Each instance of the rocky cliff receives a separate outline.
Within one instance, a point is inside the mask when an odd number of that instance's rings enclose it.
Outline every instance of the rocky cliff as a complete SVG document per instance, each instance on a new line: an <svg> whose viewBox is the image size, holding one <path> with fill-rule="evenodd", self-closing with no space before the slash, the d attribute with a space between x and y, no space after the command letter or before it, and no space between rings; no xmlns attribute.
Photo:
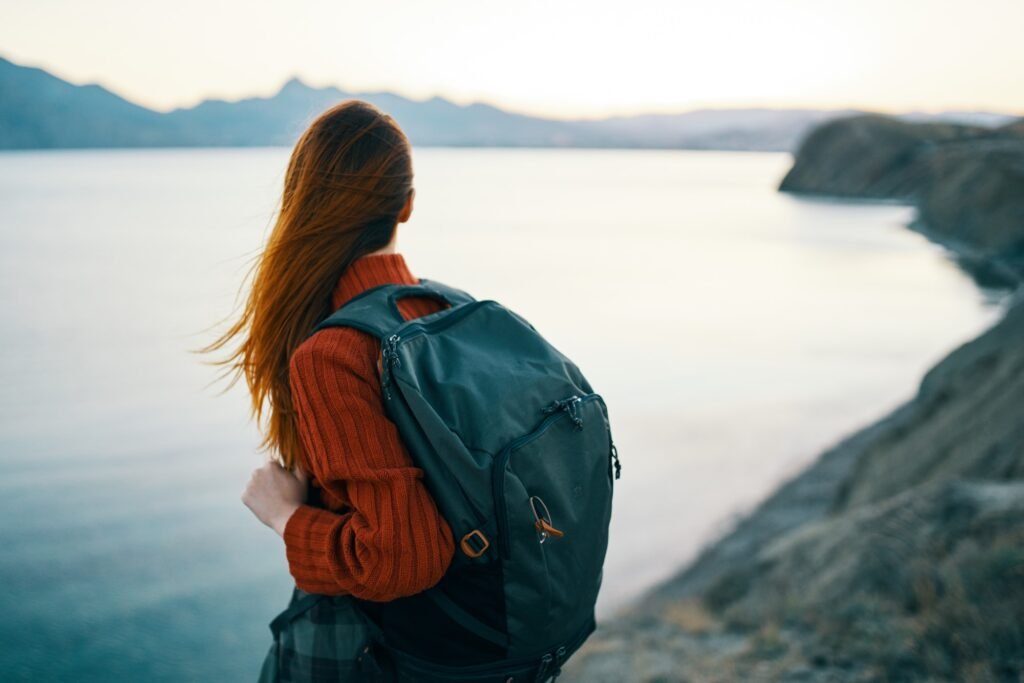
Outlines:
<svg viewBox="0 0 1024 683"><path fill-rule="evenodd" d="M1013 306L1004 319L985 334L955 351L926 376L916 397L889 417L840 443L797 478L789 482L686 570L650 593L633 609L601 627L564 670L568 681L798 681L997 680L1016 681L1024 668L1024 505L1024 305Z"/></svg>
<svg viewBox="0 0 1024 683"><path fill-rule="evenodd" d="M598 630L563 670L562 680L595 682L754 681L1017 681L1024 679L1024 420L1024 296L1019 288L1003 319L984 334L954 351L925 375L914 398L882 420L843 440L785 485L684 570ZM1017 286L1024 235L1021 125L987 134L962 126L899 123L882 117L860 117L823 126L806 138L783 190L916 202L919 223L977 266L998 267L1002 284Z"/></svg>
<svg viewBox="0 0 1024 683"><path fill-rule="evenodd" d="M813 130L799 145L793 166L779 187L786 192L856 198L905 201L917 205L918 219L913 227L956 248L965 265L994 284L1005 284L1024 272L1024 120L994 129L944 123L910 123L886 116L866 115L835 120Z"/></svg>

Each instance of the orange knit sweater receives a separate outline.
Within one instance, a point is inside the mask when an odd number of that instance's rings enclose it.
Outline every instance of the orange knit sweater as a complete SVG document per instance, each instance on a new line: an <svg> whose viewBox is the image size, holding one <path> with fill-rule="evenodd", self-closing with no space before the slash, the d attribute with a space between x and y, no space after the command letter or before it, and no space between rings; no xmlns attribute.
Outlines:
<svg viewBox="0 0 1024 683"><path fill-rule="evenodd" d="M297 587L311 593L346 594L373 601L386 601L420 592L436 584L448 568L455 550L452 532L423 484L423 471L415 466L394 425L384 412L378 374L379 342L372 335L350 328L327 328L301 343L290 360L290 382L302 451L303 469L308 472L324 507L303 505L289 518L283 534L289 568ZM354 261L340 278L332 296L333 310L364 290L385 283L417 284L400 253L367 255ZM406 320L440 310L446 306L431 298L412 297L399 300L399 307Z"/></svg>

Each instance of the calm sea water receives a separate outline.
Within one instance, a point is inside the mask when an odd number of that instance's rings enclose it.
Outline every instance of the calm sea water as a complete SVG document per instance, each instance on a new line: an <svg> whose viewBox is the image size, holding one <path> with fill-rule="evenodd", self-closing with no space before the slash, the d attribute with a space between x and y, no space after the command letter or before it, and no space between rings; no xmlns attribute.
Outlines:
<svg viewBox="0 0 1024 683"><path fill-rule="evenodd" d="M400 247L415 275L443 280L516 309L578 363L608 403L623 467L599 613L602 619L675 570L743 513L835 440L909 397L927 366L992 322L999 313L934 245L904 229L908 208L795 200L773 191L790 160L788 155L650 151L425 149L416 151L417 199L413 218L400 231ZM245 510L238 497L259 456L242 383L229 390L191 349L210 341L236 305L244 272L267 234L288 153L285 149L0 153L0 520L0 676L5 680L253 680L269 641L268 621L285 605L291 585L280 540Z"/></svg>

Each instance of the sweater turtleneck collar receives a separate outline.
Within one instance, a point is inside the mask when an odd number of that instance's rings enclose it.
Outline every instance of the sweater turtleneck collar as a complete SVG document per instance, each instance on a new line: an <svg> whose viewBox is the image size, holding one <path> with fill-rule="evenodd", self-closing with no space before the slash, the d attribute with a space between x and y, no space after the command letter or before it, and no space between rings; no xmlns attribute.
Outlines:
<svg viewBox="0 0 1024 683"><path fill-rule="evenodd" d="M332 294L332 306L335 311L353 297L373 287L385 284L418 284L419 280L409 270L402 253L366 254L351 263L340 277Z"/></svg>

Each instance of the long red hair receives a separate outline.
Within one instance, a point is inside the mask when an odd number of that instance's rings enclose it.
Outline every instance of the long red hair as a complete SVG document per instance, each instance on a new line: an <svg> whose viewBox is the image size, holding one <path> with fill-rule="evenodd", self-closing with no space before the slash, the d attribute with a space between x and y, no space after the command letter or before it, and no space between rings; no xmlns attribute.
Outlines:
<svg viewBox="0 0 1024 683"><path fill-rule="evenodd" d="M233 376L228 388L244 375L251 395L251 414L260 425L269 407L260 450L272 452L290 470L299 462L299 444L289 381L289 361L292 353L317 323L330 313L331 295L340 276L352 261L389 244L401 211L414 188L410 142L393 118L373 105L361 100L347 100L323 112L303 133L291 153L275 223L264 249L256 257L247 275L253 281L240 316L217 340L196 351L206 353L217 350L238 338L238 347L226 358L211 362Z"/></svg>

